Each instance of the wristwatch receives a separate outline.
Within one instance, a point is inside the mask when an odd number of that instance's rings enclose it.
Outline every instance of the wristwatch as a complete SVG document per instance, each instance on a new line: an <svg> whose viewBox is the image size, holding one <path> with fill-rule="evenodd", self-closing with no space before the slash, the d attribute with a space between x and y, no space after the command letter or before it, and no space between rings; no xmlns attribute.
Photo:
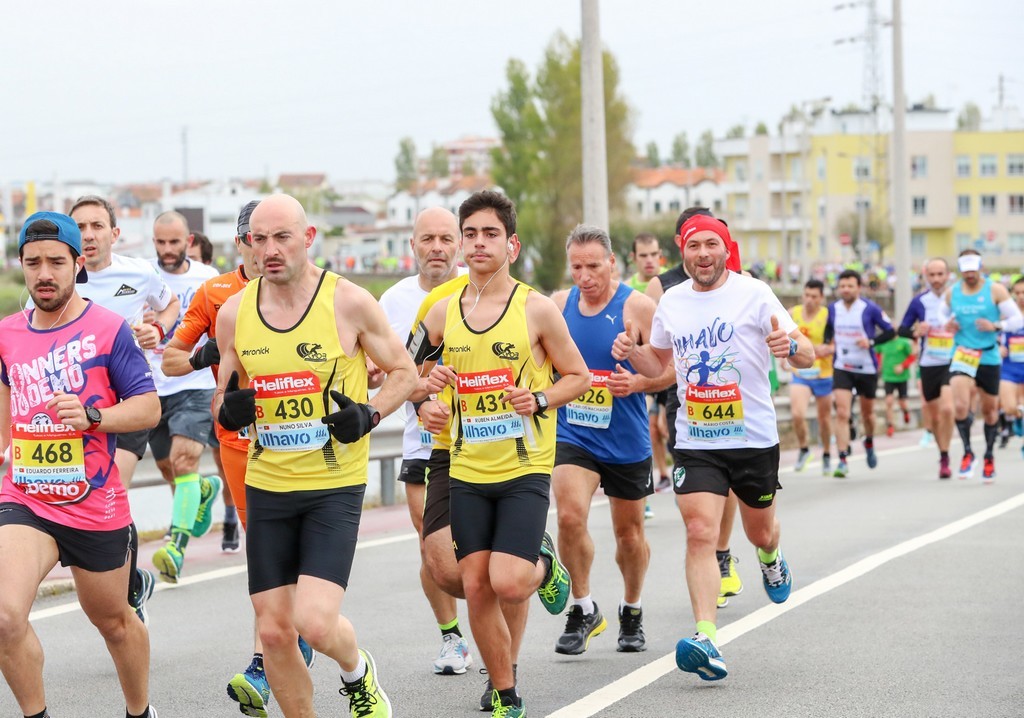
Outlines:
<svg viewBox="0 0 1024 718"><path fill-rule="evenodd" d="M790 337L789 342L789 352L788 356L792 356L796 354L799 347L798 342L794 338Z"/></svg>
<svg viewBox="0 0 1024 718"><path fill-rule="evenodd" d="M94 432L100 425L102 421L102 415L100 411L92 405L85 408L86 417L90 422L90 426L85 430L89 432Z"/></svg>
<svg viewBox="0 0 1024 718"><path fill-rule="evenodd" d="M542 413L547 411L549 404L546 395L542 392L533 392L533 395L537 403L538 407L538 413Z"/></svg>
<svg viewBox="0 0 1024 718"><path fill-rule="evenodd" d="M376 427L380 423L381 417L380 412L371 405L367 404L365 406L367 410L370 420L370 425L371 429Z"/></svg>

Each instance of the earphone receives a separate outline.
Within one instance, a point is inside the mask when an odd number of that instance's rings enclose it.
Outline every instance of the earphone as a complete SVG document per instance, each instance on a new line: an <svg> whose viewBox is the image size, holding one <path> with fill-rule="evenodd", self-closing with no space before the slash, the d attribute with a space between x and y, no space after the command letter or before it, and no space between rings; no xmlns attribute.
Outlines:
<svg viewBox="0 0 1024 718"><path fill-rule="evenodd" d="M514 246L512 242L510 240L507 244L507 248L510 252L514 250Z"/></svg>

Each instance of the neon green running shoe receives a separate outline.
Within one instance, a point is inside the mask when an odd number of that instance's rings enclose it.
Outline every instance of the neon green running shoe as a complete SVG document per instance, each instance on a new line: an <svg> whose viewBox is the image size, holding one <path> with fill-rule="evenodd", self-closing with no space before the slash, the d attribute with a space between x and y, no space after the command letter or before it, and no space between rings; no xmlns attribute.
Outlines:
<svg viewBox="0 0 1024 718"><path fill-rule="evenodd" d="M216 476L200 478L201 498L195 521L191 532L193 537L200 537L206 534L211 528L213 519L213 505L222 487L222 480Z"/></svg>
<svg viewBox="0 0 1024 718"><path fill-rule="evenodd" d="M518 706L503 703L501 698L496 689L492 694L492 718L524 718L527 716L525 704L520 698L520 705Z"/></svg>
<svg viewBox="0 0 1024 718"><path fill-rule="evenodd" d="M359 652L363 657L367 667L366 672L362 678L351 683L343 681L343 686L339 692L349 698L351 718L391 718L392 712L390 701L378 682L378 673L372 656L365 650L359 648Z"/></svg>
<svg viewBox="0 0 1024 718"><path fill-rule="evenodd" d="M571 594L571 578L568 572L559 561L556 555L553 541L549 533L545 530L540 550L541 556L547 556L550 560L551 565L548 574L537 590L539 596L545 608L550 614L555 615L562 613L565 609Z"/></svg>
<svg viewBox="0 0 1024 718"><path fill-rule="evenodd" d="M154 553L152 561L159 572L160 581L176 584L182 572L184 559L184 551L178 540L172 539Z"/></svg>

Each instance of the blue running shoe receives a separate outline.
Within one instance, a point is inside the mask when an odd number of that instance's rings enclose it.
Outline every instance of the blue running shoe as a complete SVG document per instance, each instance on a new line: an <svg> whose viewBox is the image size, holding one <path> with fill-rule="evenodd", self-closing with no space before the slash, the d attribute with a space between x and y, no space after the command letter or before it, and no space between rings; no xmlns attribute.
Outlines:
<svg viewBox="0 0 1024 718"><path fill-rule="evenodd" d="M270 688L265 673L261 657L254 656L250 664L243 673L236 674L227 685L227 693L230 698L238 703L240 712L244 715L259 718L267 718L268 714L266 709L270 701Z"/></svg>
<svg viewBox="0 0 1024 718"><path fill-rule="evenodd" d="M315 662L317 653L300 635L298 638L298 645L307 669L311 669Z"/></svg>
<svg viewBox="0 0 1024 718"><path fill-rule="evenodd" d="M775 561L769 565L759 560L759 564L763 575L763 585L770 600L774 603L779 604L784 602L790 597L792 582L792 577L787 563L780 550Z"/></svg>
<svg viewBox="0 0 1024 718"><path fill-rule="evenodd" d="M1019 437L1024 436L1024 417L1019 416L1012 420L1012 428L1014 435Z"/></svg>
<svg viewBox="0 0 1024 718"><path fill-rule="evenodd" d="M726 677L728 673L723 657L715 644L704 633L697 633L691 638L680 639L676 647L676 663L678 668L685 672L695 673L702 679L708 681L720 680Z"/></svg>
<svg viewBox="0 0 1024 718"><path fill-rule="evenodd" d="M877 456L873 444L870 445L865 441L864 446L866 454L866 461L869 468L872 469L876 468L878 463Z"/></svg>

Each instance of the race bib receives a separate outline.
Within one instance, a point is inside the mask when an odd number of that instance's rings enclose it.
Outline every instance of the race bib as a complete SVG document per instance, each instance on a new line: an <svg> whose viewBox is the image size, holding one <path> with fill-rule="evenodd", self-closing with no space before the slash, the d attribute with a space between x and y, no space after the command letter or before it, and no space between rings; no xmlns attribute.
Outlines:
<svg viewBox="0 0 1024 718"><path fill-rule="evenodd" d="M951 361L954 353L954 337L953 333L939 330L930 330L925 338L924 347L924 355L936 360L947 363Z"/></svg>
<svg viewBox="0 0 1024 718"><path fill-rule="evenodd" d="M323 447L330 439L328 427L320 421L323 411L316 408L322 405L321 385L317 376L308 371L260 376L252 378L250 385L256 392L256 430L259 442L264 448L284 452L301 452Z"/></svg>
<svg viewBox="0 0 1024 718"><path fill-rule="evenodd" d="M458 378L457 389L461 418L463 440L467 443L483 443L524 437L524 428L522 417L513 410L510 405L502 403L501 399L506 389L515 386L512 370L507 368L481 372L459 373Z"/></svg>
<svg viewBox="0 0 1024 718"><path fill-rule="evenodd" d="M591 370L592 386L587 392L576 400L567 404L565 410L568 423L577 426L601 429L609 428L613 407L613 398L607 387L607 381L612 372L605 370Z"/></svg>
<svg viewBox="0 0 1024 718"><path fill-rule="evenodd" d="M55 505L73 504L83 500L91 490L86 477L82 432L62 424L40 425L17 423L12 428L12 481L20 490L42 502Z"/></svg>
<svg viewBox="0 0 1024 718"><path fill-rule="evenodd" d="M691 384L687 385L686 403L688 438L697 441L711 441L745 439L745 430L742 401L738 383L716 386L699 386Z"/></svg>
<svg viewBox="0 0 1024 718"><path fill-rule="evenodd" d="M1012 336L1008 338L1008 353L1007 355L1010 361L1014 363L1024 363L1024 336Z"/></svg>
<svg viewBox="0 0 1024 718"><path fill-rule="evenodd" d="M976 377L982 353L981 350L972 349L961 346L957 346L953 354L951 363L949 368L950 372L958 372L966 375L972 378Z"/></svg>
<svg viewBox="0 0 1024 718"><path fill-rule="evenodd" d="M421 448L432 448L434 439L433 435L425 429L421 419L417 418L417 426L419 434Z"/></svg>
<svg viewBox="0 0 1024 718"><path fill-rule="evenodd" d="M815 380L821 378L821 368L816 361L815 364L808 368L800 369L795 369L795 374L800 378L806 380Z"/></svg>

